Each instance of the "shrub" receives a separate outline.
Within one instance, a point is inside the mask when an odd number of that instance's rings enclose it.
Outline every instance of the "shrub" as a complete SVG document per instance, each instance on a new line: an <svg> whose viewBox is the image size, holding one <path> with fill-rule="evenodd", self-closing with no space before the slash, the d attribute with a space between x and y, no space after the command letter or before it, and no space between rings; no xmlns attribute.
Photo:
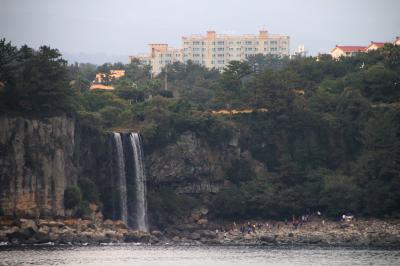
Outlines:
<svg viewBox="0 0 400 266"><path fill-rule="evenodd" d="M76 211L76 216L79 217L86 219L90 219L91 218L90 216L92 212L89 206L89 202L85 201L81 201L78 206L77 213Z"/></svg>
<svg viewBox="0 0 400 266"><path fill-rule="evenodd" d="M93 181L88 178L83 178L78 181L78 184L81 191L83 201L84 200L93 203L98 203L99 201L99 193L96 185Z"/></svg>
<svg viewBox="0 0 400 266"><path fill-rule="evenodd" d="M158 191L153 191L149 192L148 197L149 211L150 209L154 219L160 226L164 226L175 222L181 217L188 216L191 210L198 206L198 202L193 198L189 196L180 194L176 194L172 189L162 188Z"/></svg>
<svg viewBox="0 0 400 266"><path fill-rule="evenodd" d="M81 199L81 192L79 188L80 187L73 186L72 187L68 187L64 192L64 205L66 209L72 209L78 205L80 203Z"/></svg>

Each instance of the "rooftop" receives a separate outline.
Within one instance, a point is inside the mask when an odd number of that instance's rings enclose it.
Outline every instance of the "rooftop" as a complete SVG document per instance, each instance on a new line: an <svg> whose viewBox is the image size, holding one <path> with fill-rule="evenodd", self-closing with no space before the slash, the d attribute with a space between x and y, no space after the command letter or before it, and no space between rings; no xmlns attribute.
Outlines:
<svg viewBox="0 0 400 266"><path fill-rule="evenodd" d="M337 49L341 49L344 52L361 52L365 51L367 47L365 46L349 46L335 45L337 46L333 49L339 48Z"/></svg>

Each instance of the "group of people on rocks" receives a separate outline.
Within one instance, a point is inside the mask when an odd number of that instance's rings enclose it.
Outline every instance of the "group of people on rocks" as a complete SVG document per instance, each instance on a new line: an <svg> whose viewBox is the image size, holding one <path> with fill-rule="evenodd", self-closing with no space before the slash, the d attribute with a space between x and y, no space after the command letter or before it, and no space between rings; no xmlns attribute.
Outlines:
<svg viewBox="0 0 400 266"><path fill-rule="evenodd" d="M258 230L262 228L264 226L260 223L255 223L247 222L247 224L245 223L240 226L240 232L243 233L247 232L248 234L255 233L256 233L256 230ZM233 225L235 231L236 228L236 224L235 221Z"/></svg>
<svg viewBox="0 0 400 266"><path fill-rule="evenodd" d="M312 221L312 218L316 217L319 219L323 218L322 217L322 215L321 211L318 210L316 213L312 214L304 214L298 217L297 218L294 214L292 217L292 224L294 229L296 229L304 224ZM322 220L322 224L324 225L325 224L325 220ZM285 224L287 224L287 220L285 220Z"/></svg>
<svg viewBox="0 0 400 266"><path fill-rule="evenodd" d="M235 231L239 230L242 234L255 234L259 230L263 228L265 230L280 229L281 223L279 222L273 221L270 223L266 223L252 222L248 221L240 225L240 227L236 226L238 225L234 221L230 230L223 229L224 232L229 231ZM304 214L300 216L292 215L292 221L291 225L292 225L294 229L298 229L305 224L314 220L322 221L322 225L325 226L325 220L323 219L322 212L318 210L317 212L310 214ZM343 214L341 218L341 222L352 220L354 216L351 214ZM288 219L285 219L284 223L285 227L289 225Z"/></svg>

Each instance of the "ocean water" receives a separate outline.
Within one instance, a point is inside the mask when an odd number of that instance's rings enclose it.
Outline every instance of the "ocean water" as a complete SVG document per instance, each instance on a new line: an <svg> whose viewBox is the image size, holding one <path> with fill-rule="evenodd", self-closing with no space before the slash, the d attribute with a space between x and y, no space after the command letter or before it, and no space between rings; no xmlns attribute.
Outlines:
<svg viewBox="0 0 400 266"><path fill-rule="evenodd" d="M183 266L194 265L203 265L207 266L218 265L249 265L253 266L260 265L341 265L400 265L400 250L361 249L347 248L328 248L306 247L285 248L281 247L247 247L235 246L231 247L219 246L143 246L129 245L97 246L74 246L58 247L54 246L20 247L16 248L8 247L0 247L0 265L111 265L115 266L124 265L144 265L149 266L158 265L162 266L175 265Z"/></svg>

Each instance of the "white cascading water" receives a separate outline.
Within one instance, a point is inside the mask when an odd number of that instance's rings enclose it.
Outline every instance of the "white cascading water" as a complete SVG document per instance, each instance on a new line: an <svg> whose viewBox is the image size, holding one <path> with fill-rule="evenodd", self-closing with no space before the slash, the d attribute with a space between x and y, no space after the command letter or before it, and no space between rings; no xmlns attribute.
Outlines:
<svg viewBox="0 0 400 266"><path fill-rule="evenodd" d="M130 133L130 141L132 146L135 171L136 198L136 208L137 222L138 230L146 232L148 231L147 220L147 210L146 187L146 177L145 172L144 157L140 137L138 133Z"/></svg>
<svg viewBox="0 0 400 266"><path fill-rule="evenodd" d="M119 133L115 133L114 131L114 138L117 151L118 174L118 183L119 189L120 203L120 207L121 219L126 225L128 221L127 194L126 183L125 162L122 143L121 134Z"/></svg>

